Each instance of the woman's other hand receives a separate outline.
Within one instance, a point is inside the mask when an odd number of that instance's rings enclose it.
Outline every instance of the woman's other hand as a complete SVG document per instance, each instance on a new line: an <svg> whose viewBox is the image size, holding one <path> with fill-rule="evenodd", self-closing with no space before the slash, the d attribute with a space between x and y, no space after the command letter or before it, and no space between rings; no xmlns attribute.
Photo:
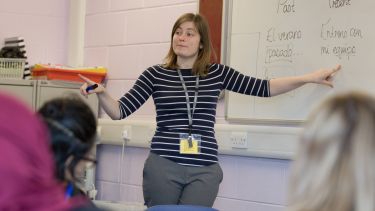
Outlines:
<svg viewBox="0 0 375 211"><path fill-rule="evenodd" d="M333 87L333 85L332 81L335 74L341 69L341 65L337 65L333 68L326 68L317 70L312 72L305 75L306 79L306 82L311 83L321 84Z"/></svg>

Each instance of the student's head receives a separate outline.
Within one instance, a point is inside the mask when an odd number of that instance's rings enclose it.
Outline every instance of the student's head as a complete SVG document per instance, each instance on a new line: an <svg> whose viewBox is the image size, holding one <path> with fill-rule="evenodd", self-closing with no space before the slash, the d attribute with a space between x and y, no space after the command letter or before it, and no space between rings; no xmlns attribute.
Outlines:
<svg viewBox="0 0 375 211"><path fill-rule="evenodd" d="M0 210L11 210L15 211L28 210L68 210L73 202L65 200L64 192L64 188L55 176L55 169L52 152L50 148L49 138L47 129L37 115L24 105L14 98L0 94L0 175Z"/></svg>
<svg viewBox="0 0 375 211"><path fill-rule="evenodd" d="M209 26L207 20L199 14L187 13L179 17L175 23L172 30L171 37L171 43L169 51L165 59L166 63L166 67L173 68L178 68L177 61L178 57L186 59L187 58L195 58L195 62L193 68L193 72L196 74L203 75L207 74L208 68L210 61L212 46L210 38Z"/></svg>
<svg viewBox="0 0 375 211"><path fill-rule="evenodd" d="M292 167L289 195L289 210L298 211L306 210L313 211L328 211L337 210L344 211L375 210L375 167L374 163L375 159L375 98L362 93L353 92L332 97L319 107L311 115L305 127L301 140L299 150Z"/></svg>
<svg viewBox="0 0 375 211"><path fill-rule="evenodd" d="M77 175L80 175L84 169L85 164L96 161L95 160L92 152L94 148L96 139L96 128L97 124L95 116L89 106L77 95L72 95L62 97L53 99L44 103L44 104L38 111L48 126L50 132L52 147L54 154L56 166L57 166L56 171L57 177L61 180L77 180Z"/></svg>

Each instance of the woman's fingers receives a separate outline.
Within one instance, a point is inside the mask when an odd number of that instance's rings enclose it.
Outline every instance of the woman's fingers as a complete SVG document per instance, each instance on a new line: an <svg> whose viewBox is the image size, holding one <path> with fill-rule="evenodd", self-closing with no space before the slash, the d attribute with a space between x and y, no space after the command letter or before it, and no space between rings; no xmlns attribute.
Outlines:
<svg viewBox="0 0 375 211"><path fill-rule="evenodd" d="M331 77L335 75L337 71L339 71L341 69L341 65L337 64L339 65L337 65L333 68L330 77L331 75Z"/></svg>
<svg viewBox="0 0 375 211"><path fill-rule="evenodd" d="M80 92L83 96L87 96L89 94L86 90L89 85L95 84L96 83L92 81L86 77L80 74L77 75L85 82L80 88Z"/></svg>
<svg viewBox="0 0 375 211"><path fill-rule="evenodd" d="M88 94L86 91L86 90L88 86L87 82L86 84L85 82L80 88L80 92L83 96L87 96Z"/></svg>
<svg viewBox="0 0 375 211"><path fill-rule="evenodd" d="M327 81L332 81L333 79L333 78L337 72L341 69L341 65L336 65L330 72L330 73L326 78Z"/></svg>
<svg viewBox="0 0 375 211"><path fill-rule="evenodd" d="M77 75L85 82L90 85L91 85L95 84L95 82L84 76L80 74Z"/></svg>

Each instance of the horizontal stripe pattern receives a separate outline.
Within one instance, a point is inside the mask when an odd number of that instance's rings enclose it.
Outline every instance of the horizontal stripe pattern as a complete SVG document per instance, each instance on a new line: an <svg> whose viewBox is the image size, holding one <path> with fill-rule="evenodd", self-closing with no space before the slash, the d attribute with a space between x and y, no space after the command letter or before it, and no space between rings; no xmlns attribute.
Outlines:
<svg viewBox="0 0 375 211"><path fill-rule="evenodd" d="M176 70L163 68L160 64L150 67L143 72L136 81L133 87L119 99L119 103L121 118L126 118L134 112L145 103L150 96L153 98L156 110L156 117L157 127L151 143L151 151L159 155L182 165L197 166L205 166L213 164L218 161L217 156L218 147L216 142L214 128L217 103L220 92L224 89L248 95L263 97L270 97L269 81L247 76L227 66L219 64L212 64L209 69L208 75L204 77L200 77L199 86L198 98L193 117L193 128L192 133L201 135L202 139L200 147L200 154L196 155L184 154L179 154L179 138L181 133L188 133L188 120L186 100L184 91L180 79ZM188 91L191 109L193 107L195 83L195 77L192 73L191 69L181 69L182 74Z"/></svg>

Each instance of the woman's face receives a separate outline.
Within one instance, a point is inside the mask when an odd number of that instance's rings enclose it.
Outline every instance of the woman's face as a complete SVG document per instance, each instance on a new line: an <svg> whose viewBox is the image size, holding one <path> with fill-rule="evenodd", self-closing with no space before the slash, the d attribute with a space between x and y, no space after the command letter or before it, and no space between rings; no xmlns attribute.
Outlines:
<svg viewBox="0 0 375 211"><path fill-rule="evenodd" d="M191 58L195 58L197 57L200 46L200 35L197 30L194 23L189 21L190 22L185 22L180 25L175 32L173 36L173 49L175 53L178 57L186 59Z"/></svg>

